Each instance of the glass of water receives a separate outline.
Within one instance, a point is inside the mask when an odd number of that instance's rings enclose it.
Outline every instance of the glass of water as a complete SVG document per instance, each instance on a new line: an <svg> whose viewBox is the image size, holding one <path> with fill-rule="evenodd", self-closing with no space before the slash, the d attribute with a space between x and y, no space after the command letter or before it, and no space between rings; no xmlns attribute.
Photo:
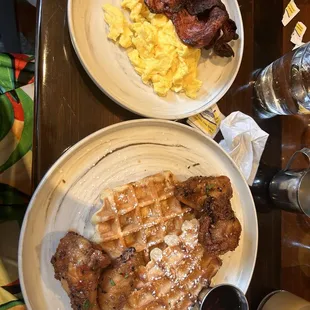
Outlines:
<svg viewBox="0 0 310 310"><path fill-rule="evenodd" d="M275 61L268 66L259 73L255 82L255 90L258 101L259 108L257 110L262 118L269 118L278 115L305 114L310 114L310 41Z"/></svg>

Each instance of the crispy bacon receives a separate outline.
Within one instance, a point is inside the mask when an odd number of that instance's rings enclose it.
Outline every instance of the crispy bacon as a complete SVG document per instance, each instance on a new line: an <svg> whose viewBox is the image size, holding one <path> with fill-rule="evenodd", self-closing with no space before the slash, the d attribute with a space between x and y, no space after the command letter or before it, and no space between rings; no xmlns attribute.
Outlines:
<svg viewBox="0 0 310 310"><path fill-rule="evenodd" d="M214 47L214 52L221 57L229 57L234 56L233 48L227 43L238 38L236 31L237 27L234 21L230 19L225 6L220 0L144 0L146 4L152 13L162 13L172 20L175 26L179 38L186 44L196 48L200 48L204 47L207 49Z"/></svg>
<svg viewBox="0 0 310 310"><path fill-rule="evenodd" d="M225 5L220 1L222 0L187 0L187 1L185 6L188 12L192 15L196 15L212 9L215 7L219 7L221 9L225 11L226 10Z"/></svg>
<svg viewBox="0 0 310 310"><path fill-rule="evenodd" d="M221 28L225 21L229 19L227 12L222 10L218 7L214 7L207 16L202 16L200 20L197 16L190 15L186 9L184 9L172 15L172 21L175 25L176 31L181 40L186 44L194 47L199 48L210 45L213 39Z"/></svg>
<svg viewBox="0 0 310 310"><path fill-rule="evenodd" d="M152 13L164 13L168 15L170 13L178 12L183 6L185 2L185 0L145 0L145 3L149 9Z"/></svg>
<svg viewBox="0 0 310 310"><path fill-rule="evenodd" d="M233 20L229 19L223 24L222 30L224 34L215 42L214 47L214 52L218 55L222 57L229 57L234 56L234 52L230 45L227 43L231 41L238 39L238 35L236 33L237 28L235 23Z"/></svg>
<svg viewBox="0 0 310 310"><path fill-rule="evenodd" d="M99 308L97 302L97 288L99 279L102 269L107 267L112 262L108 256L98 245L91 242L82 236L74 232L70 231L61 239L56 251L51 260L55 273L55 278L61 282L70 297L72 309L76 310L85 309L93 310L98 310Z"/></svg>

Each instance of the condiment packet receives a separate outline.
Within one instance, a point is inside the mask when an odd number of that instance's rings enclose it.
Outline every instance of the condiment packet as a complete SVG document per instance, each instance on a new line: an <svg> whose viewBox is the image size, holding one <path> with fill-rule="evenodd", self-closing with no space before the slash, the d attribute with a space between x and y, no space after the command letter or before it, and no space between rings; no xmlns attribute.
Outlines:
<svg viewBox="0 0 310 310"><path fill-rule="evenodd" d="M301 105L299 103L299 109L298 113L300 114L309 115L310 114L310 110L309 110L305 108Z"/></svg>
<svg viewBox="0 0 310 310"><path fill-rule="evenodd" d="M294 1L295 0L291 0L286 7L285 10L282 20L282 24L285 26L298 14L300 10L296 5Z"/></svg>
<svg viewBox="0 0 310 310"><path fill-rule="evenodd" d="M220 128L224 138L220 143L220 145L231 157L239 168L249 185L252 185L257 172L262 153L263 153L269 134L262 130L254 120L250 116L238 111L232 113L221 122Z"/></svg>
<svg viewBox="0 0 310 310"><path fill-rule="evenodd" d="M220 124L221 122L225 117L221 112L218 107L216 103L215 105L203 112L199 114L192 116L188 118L187 123L191 126L201 131L205 134L212 138L214 138L217 133L218 133Z"/></svg>
<svg viewBox="0 0 310 310"><path fill-rule="evenodd" d="M304 44L302 41L304 35L307 29L306 24L305 26L301 21L297 22L295 27L291 35L291 39L289 40L295 45L294 49Z"/></svg>

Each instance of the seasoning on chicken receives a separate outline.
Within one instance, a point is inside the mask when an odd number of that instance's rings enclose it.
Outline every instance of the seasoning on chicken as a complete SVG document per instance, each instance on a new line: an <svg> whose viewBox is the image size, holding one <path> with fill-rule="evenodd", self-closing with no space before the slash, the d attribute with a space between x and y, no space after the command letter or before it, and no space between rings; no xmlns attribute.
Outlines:
<svg viewBox="0 0 310 310"><path fill-rule="evenodd" d="M64 288L70 297L72 309L77 310L87 309L92 310L99 309L97 302L97 288L100 275L103 268L107 267L110 263L110 258L103 252L99 246L93 243L76 233L71 231L66 234L61 240L54 255L51 260L52 265L54 266L55 276L56 279L61 281Z"/></svg>
<svg viewBox="0 0 310 310"><path fill-rule="evenodd" d="M228 43L229 42L238 38L236 32L237 28L235 22L229 18L225 5L219 0L145 0L145 3L152 13L162 13L172 20L179 38L186 44L196 48L201 48L203 47L207 49L214 47L214 53L222 57L229 57L234 56L234 51Z"/></svg>
<svg viewBox="0 0 310 310"><path fill-rule="evenodd" d="M211 254L218 255L224 254L228 251L233 251L238 245L241 233L241 226L232 209L230 200L233 192L229 178L225 176L218 177L192 177L176 186L175 193L177 199L186 205L194 209L198 214L200 226L199 233L199 242L205 246L207 252Z"/></svg>
<svg viewBox="0 0 310 310"><path fill-rule="evenodd" d="M212 219L207 215L203 215L199 220L200 225L199 236L199 242L204 245L208 253L216 255L222 255L229 251L234 251L237 246L238 246L241 233L241 226L239 220L235 217L231 219L219 220L212 224Z"/></svg>
<svg viewBox="0 0 310 310"><path fill-rule="evenodd" d="M215 204L220 205L221 208L224 208L232 197L232 189L229 177L223 176L216 177L212 176L210 177L194 176L183 182L178 184L175 189L175 194L177 199L186 205L198 211L204 210L210 207L210 205ZM220 210L215 211L219 212ZM229 209L231 209L229 205Z"/></svg>

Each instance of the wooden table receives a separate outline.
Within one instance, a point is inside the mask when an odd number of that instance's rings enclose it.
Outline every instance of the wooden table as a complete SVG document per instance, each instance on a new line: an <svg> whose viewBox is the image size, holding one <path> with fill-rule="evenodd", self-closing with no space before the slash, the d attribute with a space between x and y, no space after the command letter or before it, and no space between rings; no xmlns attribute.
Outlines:
<svg viewBox="0 0 310 310"><path fill-rule="evenodd" d="M116 105L95 86L83 69L74 51L69 37L66 10L67 0L47 0L41 2L39 8L39 19L36 70L36 99L34 141L33 182L34 188L42 178L47 170L66 149L94 131L114 123L139 117ZM304 129L309 125L309 117L293 116L291 117L277 117L267 120L257 120L260 126L270 134L258 174L259 181L252 189L255 197L259 224L259 246L256 266L251 284L248 291L251 309L255 309L264 295L275 289L286 289L310 300L309 243L309 224L303 216L273 210L267 195L267 186L272 176L303 143L310 147L310 137L307 142L301 140ZM232 87L219 103L220 110L227 115L236 109L253 116L253 91L249 84L253 71L265 66L292 48L289 40L292 29L298 20L303 21L310 29L310 22L306 18L310 13L310 2L305 0L295 1L302 10L299 14L287 27L283 28L281 22L283 12L288 0L275 0L271 1L261 0L239 0L244 22L245 38L244 58L238 75ZM308 30L306 39L310 39ZM298 165L305 164L299 160Z"/></svg>

